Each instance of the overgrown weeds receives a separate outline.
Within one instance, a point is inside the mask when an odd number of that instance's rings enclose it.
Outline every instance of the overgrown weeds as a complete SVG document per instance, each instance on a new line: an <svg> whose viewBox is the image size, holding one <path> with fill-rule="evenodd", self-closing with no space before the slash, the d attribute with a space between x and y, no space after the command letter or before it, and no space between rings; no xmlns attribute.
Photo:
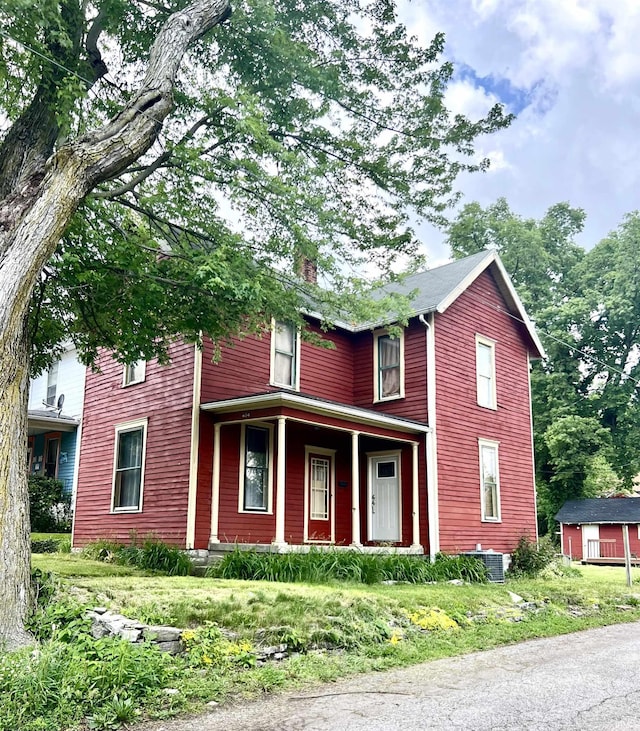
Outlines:
<svg viewBox="0 0 640 731"><path fill-rule="evenodd" d="M262 553L237 547L208 569L207 576L215 578L292 582L321 583L340 581L353 582L371 585L385 581L403 582L416 584L457 579L472 582L483 582L487 580L486 567L473 556L453 556L439 554L433 564L423 557L399 554L374 554L346 551L312 549L308 552Z"/></svg>

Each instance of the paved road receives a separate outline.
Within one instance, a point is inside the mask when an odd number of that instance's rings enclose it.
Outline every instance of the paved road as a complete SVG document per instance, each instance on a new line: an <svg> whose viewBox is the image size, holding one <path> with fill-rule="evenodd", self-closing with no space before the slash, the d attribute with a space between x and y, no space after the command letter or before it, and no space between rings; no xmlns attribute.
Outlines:
<svg viewBox="0 0 640 731"><path fill-rule="evenodd" d="M140 731L327 731L423 731L427 729L461 729L470 731L543 730L640 730L640 622L602 628L555 638L537 640L457 658L436 661L402 670L362 676L298 693L291 693L252 703L218 708L207 715L192 719L146 725Z"/></svg>

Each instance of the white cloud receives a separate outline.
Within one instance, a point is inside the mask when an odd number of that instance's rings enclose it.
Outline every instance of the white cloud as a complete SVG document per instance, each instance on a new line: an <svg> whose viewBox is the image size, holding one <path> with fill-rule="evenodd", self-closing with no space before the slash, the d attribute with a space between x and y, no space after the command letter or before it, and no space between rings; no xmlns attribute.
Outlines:
<svg viewBox="0 0 640 731"><path fill-rule="evenodd" d="M472 68L478 78L503 79L522 92L520 97L512 96L508 101L525 99L527 104L511 127L477 142L477 153L492 158L490 173L465 176L460 182L466 201L477 200L486 205L503 195L517 213L538 218L554 203L565 200L587 211L587 224L581 243L590 247L620 223L625 213L640 208L640 53L637 48L640 31L640 2L636 0L476 0L423 0L407 5L406 24L425 41L423 29L445 31L447 38L446 57ZM468 76L453 83L446 97L451 109L474 117L485 112L495 97ZM431 229L422 230L433 258L440 259L445 251L441 235Z"/></svg>

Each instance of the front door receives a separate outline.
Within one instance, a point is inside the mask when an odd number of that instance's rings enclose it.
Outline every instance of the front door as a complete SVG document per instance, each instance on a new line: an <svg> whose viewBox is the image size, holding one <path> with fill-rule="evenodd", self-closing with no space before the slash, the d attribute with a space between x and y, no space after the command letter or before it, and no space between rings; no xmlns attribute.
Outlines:
<svg viewBox="0 0 640 731"><path fill-rule="evenodd" d="M45 436L44 461L44 473L46 477L57 478L58 474L58 463L60 447L60 439L58 435L54 436Z"/></svg>
<svg viewBox="0 0 640 731"><path fill-rule="evenodd" d="M369 503L369 522L368 538L372 541L380 541L397 542L401 540L400 519L400 453L392 454L369 456L369 465L368 495Z"/></svg>
<svg viewBox="0 0 640 731"><path fill-rule="evenodd" d="M307 472L306 479L307 531L306 540L312 542L333 542L333 454L326 451L321 452L307 451L306 468Z"/></svg>
<svg viewBox="0 0 640 731"><path fill-rule="evenodd" d="M600 558L599 529L599 525L582 525L583 559L595 559Z"/></svg>

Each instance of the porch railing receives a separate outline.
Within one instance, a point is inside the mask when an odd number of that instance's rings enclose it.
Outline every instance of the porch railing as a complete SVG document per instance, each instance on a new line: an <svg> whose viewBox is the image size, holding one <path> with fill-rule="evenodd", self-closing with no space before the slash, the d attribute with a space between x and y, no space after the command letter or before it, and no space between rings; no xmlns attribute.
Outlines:
<svg viewBox="0 0 640 731"><path fill-rule="evenodd" d="M587 539L587 552L586 559L609 558L613 558L617 557L616 548L616 539Z"/></svg>

